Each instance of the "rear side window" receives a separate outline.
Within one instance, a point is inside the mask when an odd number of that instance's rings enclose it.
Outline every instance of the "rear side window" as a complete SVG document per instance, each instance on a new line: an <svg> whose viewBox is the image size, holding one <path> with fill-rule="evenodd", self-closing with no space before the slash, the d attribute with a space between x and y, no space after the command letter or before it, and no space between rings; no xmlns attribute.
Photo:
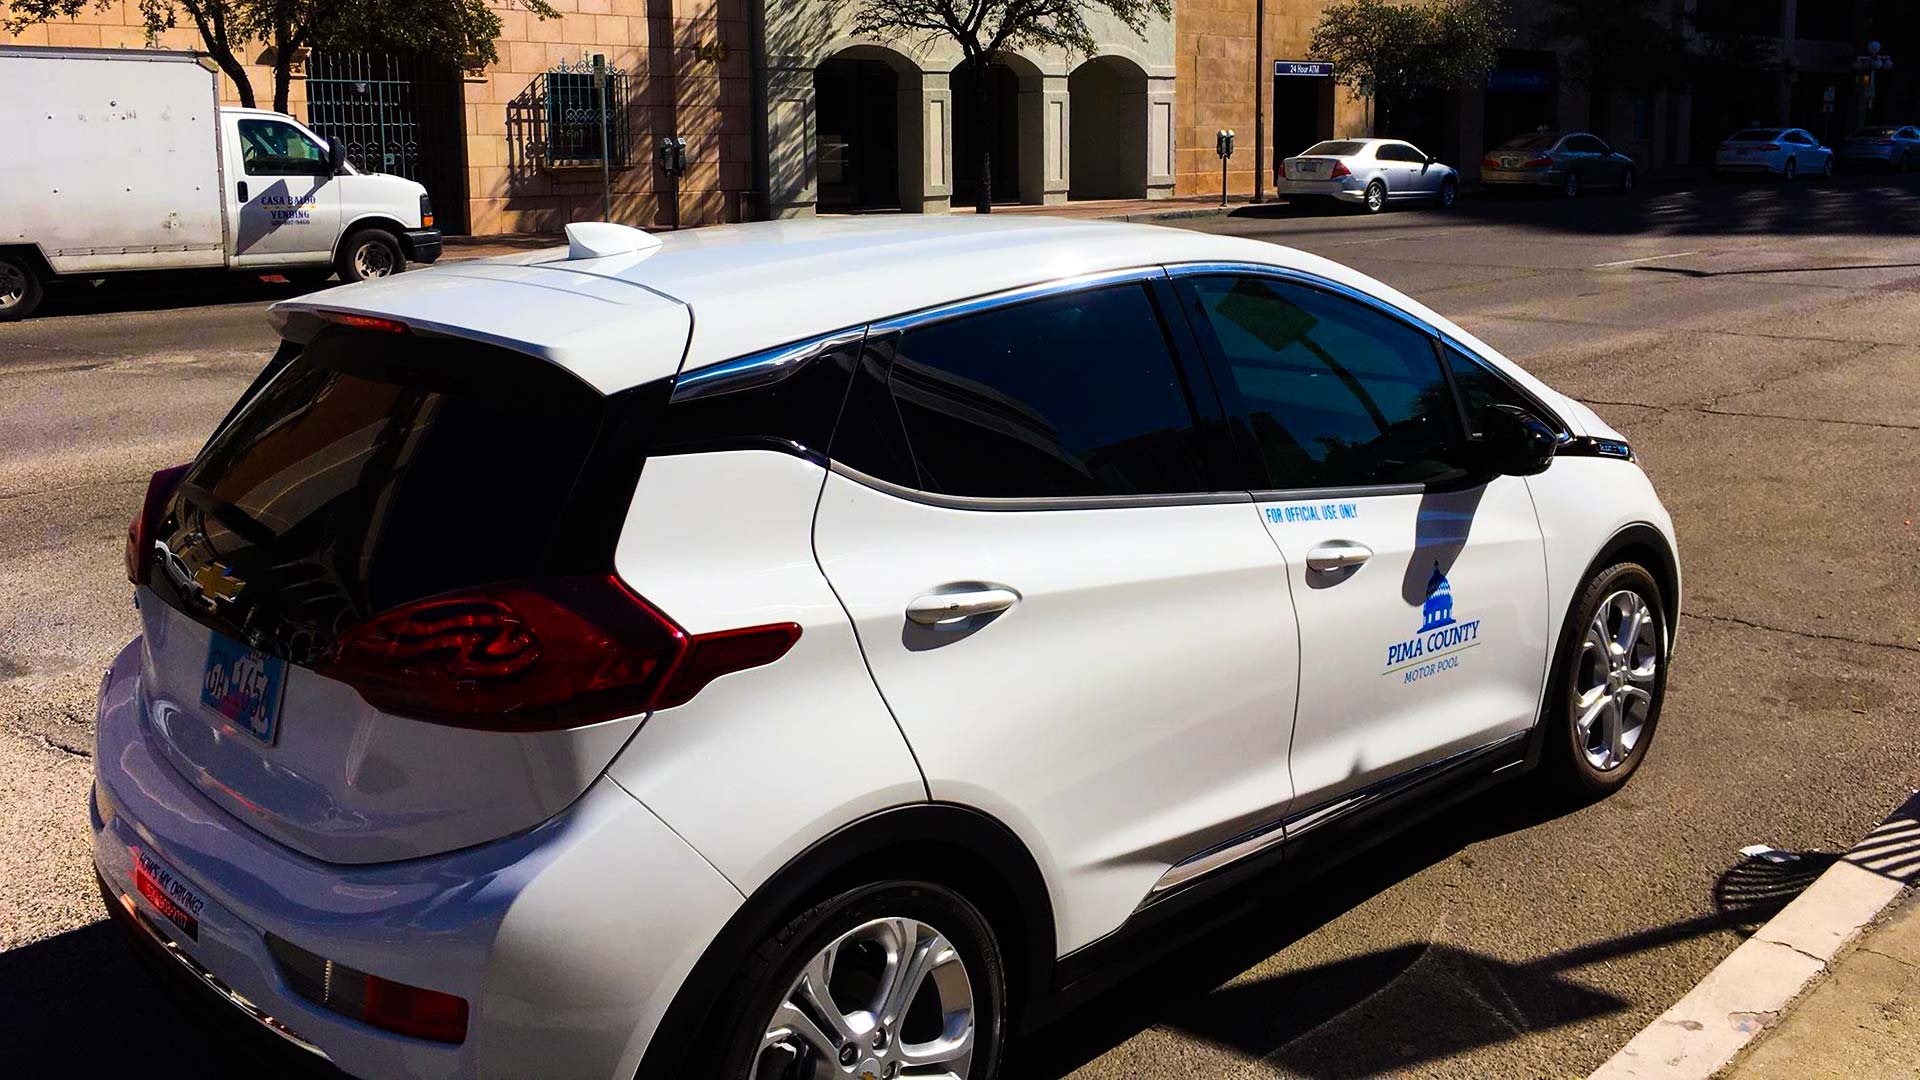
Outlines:
<svg viewBox="0 0 1920 1080"><path fill-rule="evenodd" d="M169 549L157 558L152 585L180 608L241 639L300 663L309 661L348 625L395 605L446 591L542 574L567 528L567 505L601 431L607 399L558 369L532 358L479 344L329 327L240 408L188 471L157 536Z"/></svg>
<svg viewBox="0 0 1920 1080"><path fill-rule="evenodd" d="M1204 349L1208 352L1230 413L1258 452L1273 488L1345 487L1420 482L1455 471L1449 462L1460 441L1459 415L1431 339L1422 332L1358 302L1308 286L1259 277L1213 276L1187 279L1181 285Z"/></svg>
<svg viewBox="0 0 1920 1080"><path fill-rule="evenodd" d="M1143 285L1125 284L1048 297L909 329L898 342L889 382L922 486L928 491L967 497L1068 497L1170 494L1207 491L1187 387L1169 346L1156 308Z"/></svg>

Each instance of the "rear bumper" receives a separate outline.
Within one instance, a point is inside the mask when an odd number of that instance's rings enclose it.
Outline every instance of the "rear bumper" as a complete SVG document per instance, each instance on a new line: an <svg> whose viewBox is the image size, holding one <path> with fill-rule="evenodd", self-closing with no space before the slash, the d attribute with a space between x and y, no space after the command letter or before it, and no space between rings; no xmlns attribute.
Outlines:
<svg viewBox="0 0 1920 1080"><path fill-rule="evenodd" d="M1556 169L1518 170L1490 169L1482 169L1481 182L1486 185L1509 186L1557 186L1564 181L1565 171Z"/></svg>
<svg viewBox="0 0 1920 1080"><path fill-rule="evenodd" d="M424 263L433 263L441 256L443 248L442 232L437 229L417 229L404 231L401 238L405 255L410 261Z"/></svg>
<svg viewBox="0 0 1920 1080"><path fill-rule="evenodd" d="M1775 173L1783 171L1783 167L1777 167L1769 161L1761 160L1729 159L1715 161L1714 171L1725 172Z"/></svg>
<svg viewBox="0 0 1920 1080"><path fill-rule="evenodd" d="M1279 179L1275 181L1275 194L1290 198L1313 197L1331 197L1339 200L1358 203L1364 200L1364 185L1349 186L1353 178L1345 178L1337 180L1307 180Z"/></svg>
<svg viewBox="0 0 1920 1080"><path fill-rule="evenodd" d="M1871 147L1853 148L1843 147L1836 152L1839 158L1850 161L1890 163L1903 151L1896 147Z"/></svg>
<svg viewBox="0 0 1920 1080"><path fill-rule="evenodd" d="M604 777L563 813L525 833L444 855L385 864L343 866L318 861L271 841L200 794L152 747L139 709L139 642L122 653L102 685L92 815L95 866L111 908L172 959L187 982L214 996L240 1026L276 1034L293 1049L356 1076L633 1076L653 1028L699 955L742 900L729 883L640 803ZM455 1046L393 1034L342 1015L297 994L266 947L267 933L328 959L393 980L458 995L470 1004L466 1040ZM142 896L134 882L133 848L160 860L204 901L191 936Z"/></svg>

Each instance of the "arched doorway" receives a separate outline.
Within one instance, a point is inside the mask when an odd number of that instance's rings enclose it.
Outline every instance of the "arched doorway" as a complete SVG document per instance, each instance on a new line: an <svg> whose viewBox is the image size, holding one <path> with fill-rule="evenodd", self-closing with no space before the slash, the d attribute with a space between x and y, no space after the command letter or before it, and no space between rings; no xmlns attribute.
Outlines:
<svg viewBox="0 0 1920 1080"><path fill-rule="evenodd" d="M1041 124L1039 70L1014 57L1015 63L996 62L988 66L983 95L971 65L964 63L954 69L950 78L954 118L953 161L953 201L955 206L974 206L979 183L983 143L991 154L991 198L993 202L1016 202L1036 193L1023 191L1022 176L1023 134Z"/></svg>
<svg viewBox="0 0 1920 1080"><path fill-rule="evenodd" d="M846 49L819 64L814 73L817 209L824 212L847 212L901 208L903 152L917 152L917 141L907 137L911 111L901 109L902 91L917 91L918 75L902 57L878 47L862 46Z"/></svg>
<svg viewBox="0 0 1920 1080"><path fill-rule="evenodd" d="M1068 79L1070 103L1068 197L1075 200L1145 198L1148 190L1148 122L1146 73L1128 60L1104 55L1089 60L1073 71Z"/></svg>

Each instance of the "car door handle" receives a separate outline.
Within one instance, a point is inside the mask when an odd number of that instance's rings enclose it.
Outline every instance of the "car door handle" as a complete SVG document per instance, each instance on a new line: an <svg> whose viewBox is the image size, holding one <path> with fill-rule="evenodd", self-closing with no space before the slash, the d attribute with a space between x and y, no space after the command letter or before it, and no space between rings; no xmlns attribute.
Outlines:
<svg viewBox="0 0 1920 1080"><path fill-rule="evenodd" d="M1307 553L1307 565L1312 571L1329 572L1360 566L1370 559L1372 553L1371 549L1357 542L1338 540L1317 545Z"/></svg>
<svg viewBox="0 0 1920 1080"><path fill-rule="evenodd" d="M930 591L919 596L909 603L906 610L907 617L914 623L925 626L933 626L1006 610L1019 601L1020 595L1011 589L993 586L946 592Z"/></svg>
<svg viewBox="0 0 1920 1080"><path fill-rule="evenodd" d="M237 197L239 202L245 204L248 200L249 190L246 181L239 181L236 186Z"/></svg>

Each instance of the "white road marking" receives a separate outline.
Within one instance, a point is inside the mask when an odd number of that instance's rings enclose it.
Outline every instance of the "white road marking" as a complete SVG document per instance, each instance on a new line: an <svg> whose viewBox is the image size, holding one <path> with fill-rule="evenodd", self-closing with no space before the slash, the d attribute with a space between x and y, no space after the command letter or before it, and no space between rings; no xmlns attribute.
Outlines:
<svg viewBox="0 0 1920 1080"><path fill-rule="evenodd" d="M1610 268L1647 262L1678 258L1698 254L1697 250L1642 257L1595 264L1591 268Z"/></svg>

